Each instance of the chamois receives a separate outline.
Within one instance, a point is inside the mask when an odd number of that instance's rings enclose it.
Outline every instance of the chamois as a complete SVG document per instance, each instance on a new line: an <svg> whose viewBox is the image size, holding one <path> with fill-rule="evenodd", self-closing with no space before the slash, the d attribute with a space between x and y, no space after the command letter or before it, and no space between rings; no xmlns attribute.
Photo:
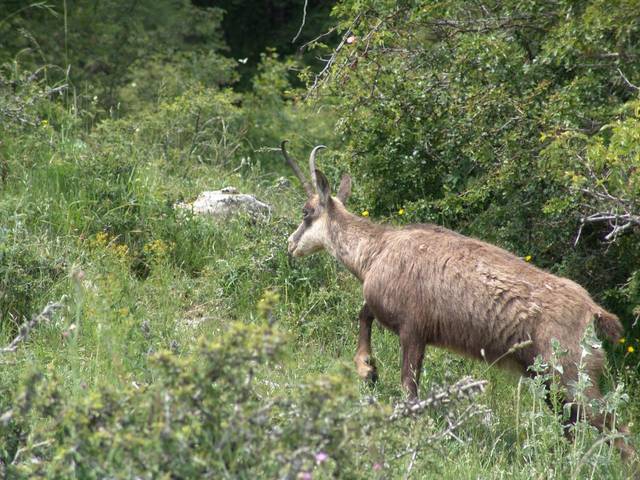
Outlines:
<svg viewBox="0 0 640 480"><path fill-rule="evenodd" d="M360 329L357 351L354 359L359 377L373 381L377 376L371 349L371 329L374 318L382 325L398 334L402 351L401 382L410 400L415 399L426 345L442 347L467 356L514 367L523 375L535 375L528 369L538 355L548 362L552 355L552 339L556 339L568 353L558 359L561 365L560 382L566 390L564 402L570 405L572 414L564 430L577 421L578 409L572 402L572 390L578 377L578 365L581 360L592 380L585 393L591 399L602 398L598 383L606 356L599 345L594 346L589 354L581 359L581 340L588 325L593 321L598 334L614 342L620 338L623 328L617 317L596 304L585 290L573 281L550 274L498 247L432 224L417 224L400 227L380 225L348 212L344 206L351 192L351 177L343 175L336 197L332 196L327 178L315 165L315 156L322 145L313 148L309 160L311 183L307 181L296 162L287 152L285 140L281 146L283 156L301 182L308 196L302 211L302 222L288 240L288 253L298 258L325 249L362 282L365 302L359 314ZM601 431L614 429L614 419L588 407L584 413L588 421ZM635 450L620 438L614 442L625 458L630 458ZM626 426L617 426L618 431L628 433Z"/></svg>

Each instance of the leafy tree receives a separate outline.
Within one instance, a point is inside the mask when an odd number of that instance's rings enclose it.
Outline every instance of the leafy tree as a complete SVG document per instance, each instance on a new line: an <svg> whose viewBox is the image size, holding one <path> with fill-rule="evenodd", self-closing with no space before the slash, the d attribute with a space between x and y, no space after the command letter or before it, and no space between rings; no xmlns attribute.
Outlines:
<svg viewBox="0 0 640 480"><path fill-rule="evenodd" d="M606 290L625 284L640 263L637 220L622 228L592 220L601 209L637 216L638 112L636 79L640 78L640 9L637 1L548 2L538 1L474 2L447 0L432 2L377 2L344 0L333 9L343 36L325 71L309 77L313 95L320 101L332 101L339 110L338 134L346 141L338 160L353 173L359 186L356 199L362 207L379 215L390 215L404 207L406 219L435 221L501 245L580 281L602 298ZM602 197L605 187L617 200ZM577 242L581 221L588 218Z"/></svg>
<svg viewBox="0 0 640 480"><path fill-rule="evenodd" d="M0 63L47 77L51 81L63 81L69 84L74 106L90 109L95 104L107 113L121 107L132 110L140 107L140 103L178 94L197 81L206 85L218 85L231 82L235 79L234 62L219 54L225 48L220 27L223 12L217 8L197 8L188 0L173 2L157 2L150 0L110 0L98 2L82 0L58 1L25 5L21 2L7 2L7 14L0 18L0 36L3 40L0 50ZM124 100L129 101L124 106L119 103Z"/></svg>

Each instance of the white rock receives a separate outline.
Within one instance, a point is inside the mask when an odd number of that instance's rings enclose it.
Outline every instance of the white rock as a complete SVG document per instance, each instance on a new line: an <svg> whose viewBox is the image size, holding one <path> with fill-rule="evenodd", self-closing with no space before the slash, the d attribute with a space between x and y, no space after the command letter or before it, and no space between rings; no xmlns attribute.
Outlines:
<svg viewBox="0 0 640 480"><path fill-rule="evenodd" d="M214 217L225 217L241 213L247 213L255 219L268 217L271 211L270 206L258 200L252 195L239 193L235 187L226 187L221 190L213 191L205 191L201 193L194 202L188 203L179 203L175 205L175 208L191 210L193 213L200 214L210 215Z"/></svg>

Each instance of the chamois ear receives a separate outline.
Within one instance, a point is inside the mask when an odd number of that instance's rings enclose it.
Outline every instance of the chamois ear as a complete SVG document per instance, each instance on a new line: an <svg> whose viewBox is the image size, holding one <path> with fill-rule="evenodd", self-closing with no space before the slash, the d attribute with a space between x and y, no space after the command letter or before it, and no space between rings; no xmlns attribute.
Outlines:
<svg viewBox="0 0 640 480"><path fill-rule="evenodd" d="M345 205L348 199L351 194L352 180L348 174L344 174L341 179L337 195L337 198Z"/></svg>
<svg viewBox="0 0 640 480"><path fill-rule="evenodd" d="M326 206L330 197L331 193L329 183L325 175L321 171L316 169L315 171L316 179L316 184L317 192L319 196L321 205Z"/></svg>

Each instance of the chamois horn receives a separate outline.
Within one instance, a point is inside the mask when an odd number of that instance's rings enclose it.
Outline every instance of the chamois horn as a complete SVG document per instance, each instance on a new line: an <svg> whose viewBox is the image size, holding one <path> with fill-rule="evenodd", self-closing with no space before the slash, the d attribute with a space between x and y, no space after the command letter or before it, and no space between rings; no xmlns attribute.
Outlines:
<svg viewBox="0 0 640 480"><path fill-rule="evenodd" d="M319 145L314 147L310 155L309 160L310 176L311 174L312 184L317 191L317 182L316 171L315 160L318 149L319 150L327 147L323 145Z"/></svg>
<svg viewBox="0 0 640 480"><path fill-rule="evenodd" d="M304 189L308 196L312 196L314 192L313 188L304 175L297 163L288 153L286 149L286 144L289 140L284 140L281 144L281 150L284 157L288 164L292 169L297 177L301 182Z"/></svg>

